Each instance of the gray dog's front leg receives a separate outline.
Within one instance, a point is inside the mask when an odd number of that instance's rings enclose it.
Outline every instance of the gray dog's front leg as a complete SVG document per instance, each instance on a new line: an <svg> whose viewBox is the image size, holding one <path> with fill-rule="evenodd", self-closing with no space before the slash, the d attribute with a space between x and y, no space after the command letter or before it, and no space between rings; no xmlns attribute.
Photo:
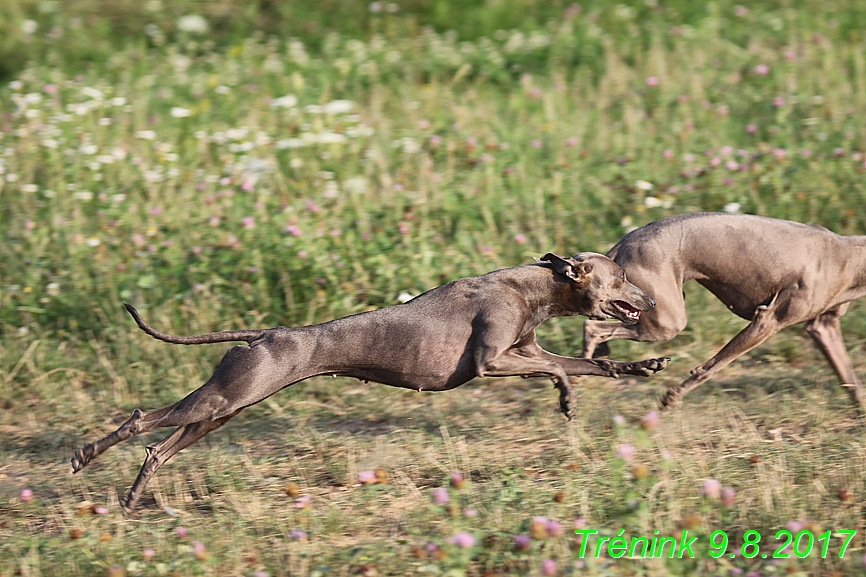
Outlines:
<svg viewBox="0 0 866 577"><path fill-rule="evenodd" d="M478 377L492 376L499 377L513 376L534 377L547 377L554 381L554 386L560 391L560 409L568 420L572 420L576 412L576 404L568 373L557 363L542 359L535 356L520 354L514 349L510 349L491 359L478 358L477 363Z"/></svg>
<svg viewBox="0 0 866 577"><path fill-rule="evenodd" d="M664 369L669 363L671 359L667 357L646 359L641 361L631 362L614 361L603 359L581 358L559 356L544 350L536 345L533 356L547 361L556 363L562 367L569 376L580 376L589 375L615 378L624 375L649 376Z"/></svg>

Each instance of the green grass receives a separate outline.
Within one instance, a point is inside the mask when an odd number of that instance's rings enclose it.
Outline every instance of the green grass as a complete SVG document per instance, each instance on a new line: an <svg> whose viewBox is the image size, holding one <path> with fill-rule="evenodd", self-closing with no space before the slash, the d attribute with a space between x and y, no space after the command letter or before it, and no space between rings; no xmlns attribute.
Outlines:
<svg viewBox="0 0 866 577"><path fill-rule="evenodd" d="M398 13L370 13L365 4L344 3L345 19L305 11L293 2L248 8L230 1L231 27L213 3L181 3L156 13L162 36L142 32L146 2L97 10L83 1L41 12L38 4L0 3L16 33L3 36L7 82L0 91L0 575L284 575L542 575L542 561L555 559L559 575L728 575L732 568L769 574L862 575L866 460L864 425L828 366L800 331L784 331L692 393L651 432L638 426L665 388L678 383L745 325L699 287L687 286L690 326L671 343L613 342L614 359L673 356L671 368L649 380L582 380L578 418L565 424L548 381L490 378L445 394L421 394L341 379L311 379L250 408L163 467L147 488L140 521L124 520L116 500L132 483L154 433L120 444L73 477L68 462L74 449L111 431L135 408L150 409L173 402L205 381L226 347L172 347L141 335L120 304L138 305L151 325L179 335L234 328L315 323L392 303L452 279L528 262L546 252L606 251L627 229L676 213L726 209L821 224L842 234L866 234L866 55L860 2L762 4L739 14L732 3L622 6L587 2L578 14L556 3L407 3ZM745 530L759 530L766 543L792 520L816 532L856 529L859 534L840 561L835 537L828 559L752 560L706 556L711 531L724 530L738 549ZM577 518L610 535L678 535L688 525L703 543L696 561L579 560L569 534ZM543 325L540 338L549 349L566 355L580 348L580 321L562 318ZM842 324L858 372L866 335L865 309L855 302ZM515 552L513 542L538 515L560 522L565 532ZM445 506L432 504L431 492L458 470L470 481ZM706 477L737 490L736 505L725 508L700 494ZM202 36L175 30L179 16L201 11L211 30ZM361 486L357 473L384 467L389 483ZM477 544L465 550L447 543L458 531L471 533ZM304 509L283 491L291 482L311 501ZM637 447L633 464L615 457L620 443ZM37 20L38 34L23 38L21 21Z"/></svg>

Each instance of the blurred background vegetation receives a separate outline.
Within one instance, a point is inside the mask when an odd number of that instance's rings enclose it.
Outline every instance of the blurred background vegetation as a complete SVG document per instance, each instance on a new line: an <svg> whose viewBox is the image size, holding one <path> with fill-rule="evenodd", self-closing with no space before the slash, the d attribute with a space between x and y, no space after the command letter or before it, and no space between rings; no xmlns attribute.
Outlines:
<svg viewBox="0 0 866 577"><path fill-rule="evenodd" d="M624 2L593 0L576 3L559 0L406 0L397 3L348 0L323 0L313 3L301 1L185 0L168 1L158 0L1 0L0 5L0 81L10 79L29 62L46 61L71 71L104 65L114 53L131 45L162 44L185 40L185 32L178 26L183 16L199 15L207 19L208 39L220 48L237 44L257 33L282 39L297 38L313 49L319 49L331 33L364 40L377 33L387 37L419 35L425 26L440 32L453 30L461 41L476 40L503 30L520 30L526 33L544 29L570 11L594 16L610 36L625 44L646 45L652 31L671 26L699 26L707 16L732 15L735 1L695 2L687 0ZM785 31L771 20L778 18L795 19L800 24L831 26L835 37L856 43L866 31L866 5L856 0L821 1L813 0L767 0L749 4L749 8L764 18L770 30L754 28L754 19L725 18L719 30L720 38L745 46L753 36L785 38ZM617 8L630 14L629 18L617 17Z"/></svg>

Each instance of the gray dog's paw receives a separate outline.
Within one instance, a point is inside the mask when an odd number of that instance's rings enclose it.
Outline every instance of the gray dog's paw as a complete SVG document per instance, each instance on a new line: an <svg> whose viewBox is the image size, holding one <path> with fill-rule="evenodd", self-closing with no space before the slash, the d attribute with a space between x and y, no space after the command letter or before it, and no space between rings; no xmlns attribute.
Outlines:
<svg viewBox="0 0 866 577"><path fill-rule="evenodd" d="M134 520L139 518L136 508L136 503L131 501L130 497L128 494L118 499L124 516L129 519L133 519Z"/></svg>
<svg viewBox="0 0 866 577"><path fill-rule="evenodd" d="M560 391L560 409L562 413L567 419L569 421L573 420L576 414L576 399L573 391Z"/></svg>
<svg viewBox="0 0 866 577"><path fill-rule="evenodd" d="M661 358L654 358L634 363L634 370L630 374L641 376L650 376L664 369L670 363L671 359L667 357L663 357Z"/></svg>
<svg viewBox="0 0 866 577"><path fill-rule="evenodd" d="M89 463L93 456L93 450L92 445L89 444L80 449L76 449L70 462L74 473L77 473L85 467Z"/></svg>
<svg viewBox="0 0 866 577"><path fill-rule="evenodd" d="M663 410L671 408L680 403L682 396L675 387L657 399L658 403L659 409Z"/></svg>

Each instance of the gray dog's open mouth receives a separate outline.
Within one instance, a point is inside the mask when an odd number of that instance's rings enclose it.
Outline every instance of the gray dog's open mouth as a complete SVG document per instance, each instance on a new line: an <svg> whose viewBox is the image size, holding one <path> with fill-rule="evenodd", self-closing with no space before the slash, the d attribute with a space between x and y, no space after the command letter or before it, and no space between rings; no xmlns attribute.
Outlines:
<svg viewBox="0 0 866 577"><path fill-rule="evenodd" d="M630 320L637 322L640 318L642 312L625 301L619 300L614 300L612 304Z"/></svg>

